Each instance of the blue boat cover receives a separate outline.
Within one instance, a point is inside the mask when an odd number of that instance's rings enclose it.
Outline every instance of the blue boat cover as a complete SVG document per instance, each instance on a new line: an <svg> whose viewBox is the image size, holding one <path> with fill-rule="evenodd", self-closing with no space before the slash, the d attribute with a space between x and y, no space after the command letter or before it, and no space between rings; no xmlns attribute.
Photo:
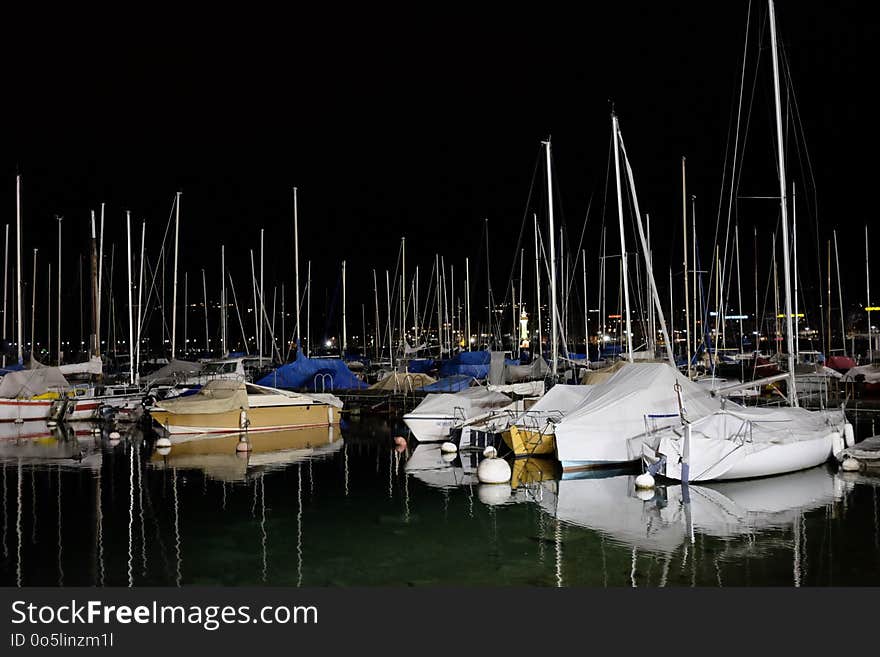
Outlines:
<svg viewBox="0 0 880 657"><path fill-rule="evenodd" d="M428 358L424 359L415 359L408 361L407 368L410 373L428 373L434 368L435 362L433 359Z"/></svg>
<svg viewBox="0 0 880 657"><path fill-rule="evenodd" d="M473 352L459 352L454 358L444 362L440 369L440 375L446 377L456 375L465 375L472 378L483 379L488 377L491 359L491 352L487 351L475 351Z"/></svg>
<svg viewBox="0 0 880 657"><path fill-rule="evenodd" d="M362 389L368 386L356 377L341 359L307 358L303 352L299 351L295 360L279 367L256 382L259 385L281 388L298 389L320 392L344 389Z"/></svg>
<svg viewBox="0 0 880 657"><path fill-rule="evenodd" d="M441 379L432 384L423 387L422 390L434 393L455 393L468 388L473 378L466 375L458 374Z"/></svg>

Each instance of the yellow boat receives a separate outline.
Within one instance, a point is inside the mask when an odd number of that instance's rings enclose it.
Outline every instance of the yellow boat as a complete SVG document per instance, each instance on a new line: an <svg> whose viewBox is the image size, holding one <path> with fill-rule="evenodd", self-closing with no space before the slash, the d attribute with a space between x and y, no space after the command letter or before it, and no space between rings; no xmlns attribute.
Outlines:
<svg viewBox="0 0 880 657"><path fill-rule="evenodd" d="M190 434L227 433L243 430L250 432L315 427L324 427L339 424L342 402L332 395L305 395L248 383L220 379L209 382L196 394L180 398L161 401L156 407L150 409L151 418L170 434Z"/></svg>
<svg viewBox="0 0 880 657"><path fill-rule="evenodd" d="M502 439L516 457L540 456L555 455L555 434L551 431L543 432L539 430L529 429L515 425L511 426L502 432Z"/></svg>

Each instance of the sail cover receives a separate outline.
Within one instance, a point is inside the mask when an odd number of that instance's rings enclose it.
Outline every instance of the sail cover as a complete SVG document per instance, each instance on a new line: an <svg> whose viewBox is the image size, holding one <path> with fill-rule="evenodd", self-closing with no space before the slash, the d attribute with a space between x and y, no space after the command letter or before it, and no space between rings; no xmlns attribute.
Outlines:
<svg viewBox="0 0 880 657"><path fill-rule="evenodd" d="M0 382L0 398L12 399L17 398L26 398L41 395L53 388L66 388L69 384L61 372L55 367L40 367L36 369L23 370L6 373Z"/></svg>
<svg viewBox="0 0 880 657"><path fill-rule="evenodd" d="M321 358L308 358L300 349L294 361L281 366L256 382L261 385L279 388L318 390L360 389L367 387L365 383L358 379L341 359Z"/></svg>
<svg viewBox="0 0 880 657"><path fill-rule="evenodd" d="M249 408L248 398L245 383L241 381L218 379L207 382L196 394L161 402L161 407L171 413L180 414L215 414Z"/></svg>
<svg viewBox="0 0 880 657"><path fill-rule="evenodd" d="M459 417L470 418L493 409L509 405L512 401L509 397L501 393L491 391L482 387L473 387L454 394L441 393L437 394L428 394L422 402L412 411L411 415L416 415L436 417Z"/></svg>

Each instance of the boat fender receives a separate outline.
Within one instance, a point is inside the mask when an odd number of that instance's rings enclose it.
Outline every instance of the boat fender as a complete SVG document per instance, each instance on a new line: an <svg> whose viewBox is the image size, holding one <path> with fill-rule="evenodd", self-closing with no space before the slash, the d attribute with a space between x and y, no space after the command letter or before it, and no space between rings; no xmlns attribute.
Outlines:
<svg viewBox="0 0 880 657"><path fill-rule="evenodd" d="M654 477L650 474L646 472L639 475L635 478L635 485L636 489L649 490L654 488L655 482Z"/></svg>
<svg viewBox="0 0 880 657"><path fill-rule="evenodd" d="M477 469L477 475L480 482L484 484L505 484L510 481L512 472L510 466L504 459L496 458L488 458L481 461Z"/></svg>
<svg viewBox="0 0 880 657"><path fill-rule="evenodd" d="M832 432L830 435L832 443L832 453L839 461L841 452L845 449L844 439L839 432Z"/></svg>
<svg viewBox="0 0 880 657"><path fill-rule="evenodd" d="M843 471L848 472L854 472L860 470L860 465L858 461L853 458L849 457L844 459L841 465Z"/></svg>
<svg viewBox="0 0 880 657"><path fill-rule="evenodd" d="M406 447L407 443L405 438L401 436L396 436L394 439L394 444L399 447Z"/></svg>
<svg viewBox="0 0 880 657"><path fill-rule="evenodd" d="M48 420L47 422L47 426L51 428L57 426L58 423L56 421L52 420Z"/></svg>
<svg viewBox="0 0 880 657"><path fill-rule="evenodd" d="M495 458L497 455L497 451L495 447L490 445L485 448L483 452L483 456L487 458Z"/></svg>
<svg viewBox="0 0 880 657"><path fill-rule="evenodd" d="M109 438L112 440L118 440L122 437L118 431L113 431L109 433Z"/></svg>
<svg viewBox="0 0 880 657"><path fill-rule="evenodd" d="M844 431L845 443L847 447L852 447L855 443L854 431L852 423L847 422L844 426Z"/></svg>
<svg viewBox="0 0 880 657"><path fill-rule="evenodd" d="M445 453L441 454L441 459L446 463L451 463L458 458L458 455L455 451L450 453Z"/></svg>
<svg viewBox="0 0 880 657"><path fill-rule="evenodd" d="M638 499L642 501L650 501L654 499L655 493L653 489L641 489L637 488L635 494Z"/></svg>
<svg viewBox="0 0 880 657"><path fill-rule="evenodd" d="M240 439L236 446L236 452L248 452L252 450L252 446L248 440L246 434L242 433L240 436Z"/></svg>
<svg viewBox="0 0 880 657"><path fill-rule="evenodd" d="M157 447L157 453L161 456L166 456L170 453L171 449L170 447Z"/></svg>
<svg viewBox="0 0 880 657"><path fill-rule="evenodd" d="M168 437L161 437L157 439L155 444L157 448L171 448L171 442Z"/></svg>
<svg viewBox="0 0 880 657"><path fill-rule="evenodd" d="M453 453L458 451L457 446L453 443L448 441L441 444L440 449L442 453Z"/></svg>

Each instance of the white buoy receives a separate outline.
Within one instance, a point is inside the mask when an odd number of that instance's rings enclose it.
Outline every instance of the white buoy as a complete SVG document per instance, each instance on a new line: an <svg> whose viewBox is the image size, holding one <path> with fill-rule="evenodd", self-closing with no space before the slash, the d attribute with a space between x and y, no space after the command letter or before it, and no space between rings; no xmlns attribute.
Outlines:
<svg viewBox="0 0 880 657"><path fill-rule="evenodd" d="M655 494L653 488L649 489L643 488L637 488L635 492L636 497L640 500L645 501L649 501L653 499Z"/></svg>
<svg viewBox="0 0 880 657"><path fill-rule="evenodd" d="M855 443L854 430L852 424L847 422L844 426L844 431L845 443L847 447L852 447Z"/></svg>
<svg viewBox="0 0 880 657"><path fill-rule="evenodd" d="M50 427L56 427L58 423L54 420L48 420L47 422L47 426Z"/></svg>
<svg viewBox="0 0 880 657"><path fill-rule="evenodd" d="M109 438L112 440L118 440L122 437L118 431L113 431L109 433Z"/></svg>
<svg viewBox="0 0 880 657"><path fill-rule="evenodd" d="M93 435L97 435L101 434L101 428L97 426L93 426L92 430L91 431Z"/></svg>
<svg viewBox="0 0 880 657"><path fill-rule="evenodd" d="M488 458L481 461L477 469L477 475L480 482L486 484L500 484L509 482L512 474L510 466L504 459L494 458Z"/></svg>
<svg viewBox="0 0 880 657"><path fill-rule="evenodd" d="M830 434L832 445L832 453L837 459L840 454L845 448L844 440L839 432L833 432Z"/></svg>
<svg viewBox="0 0 880 657"><path fill-rule="evenodd" d="M635 478L635 486L637 490L639 489L648 490L653 489L655 484L654 477L650 474L646 472L639 475Z"/></svg>
<svg viewBox="0 0 880 657"><path fill-rule="evenodd" d="M478 498L482 503L488 506L495 506L504 504L509 502L512 492L510 485L500 484L481 484L478 488L477 492Z"/></svg>
<svg viewBox="0 0 880 657"><path fill-rule="evenodd" d="M164 436L157 439L155 445L158 448L171 448L171 442L169 438Z"/></svg>
<svg viewBox="0 0 880 657"><path fill-rule="evenodd" d="M451 463L456 460L458 456L457 452L453 452L449 453L441 453L441 459L446 463Z"/></svg>
<svg viewBox="0 0 880 657"><path fill-rule="evenodd" d="M860 470L860 463L854 458L849 457L844 459L841 465L842 469L847 472L854 472Z"/></svg>
<svg viewBox="0 0 880 657"><path fill-rule="evenodd" d="M483 456L487 458L495 458L497 455L497 449L493 446L487 446L483 452Z"/></svg>
<svg viewBox="0 0 880 657"><path fill-rule="evenodd" d="M453 453L458 451L457 447L454 443L446 441L441 444L440 449L442 453Z"/></svg>
<svg viewBox="0 0 880 657"><path fill-rule="evenodd" d="M170 453L171 449L170 447L157 447L156 452L161 456L166 456Z"/></svg>

